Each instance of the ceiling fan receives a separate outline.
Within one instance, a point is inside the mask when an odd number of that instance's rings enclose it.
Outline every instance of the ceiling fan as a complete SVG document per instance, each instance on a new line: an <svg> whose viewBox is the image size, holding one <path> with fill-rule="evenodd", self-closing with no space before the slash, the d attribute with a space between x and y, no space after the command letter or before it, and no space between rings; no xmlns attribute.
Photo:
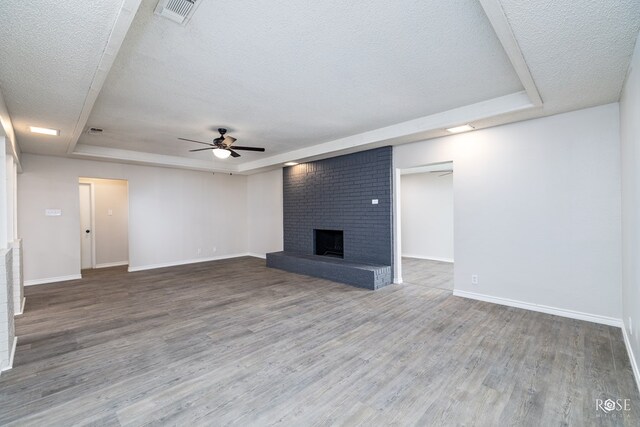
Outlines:
<svg viewBox="0 0 640 427"><path fill-rule="evenodd" d="M206 148L188 150L191 152L209 150L213 150L213 154L220 159L225 159L231 156L235 158L241 155L234 150L242 150L249 151L264 152L265 148L241 146L232 146L237 139L227 135L227 129L223 128L219 128L220 137L214 139L212 143L208 143L184 138L177 138L180 140L202 144L210 146Z"/></svg>

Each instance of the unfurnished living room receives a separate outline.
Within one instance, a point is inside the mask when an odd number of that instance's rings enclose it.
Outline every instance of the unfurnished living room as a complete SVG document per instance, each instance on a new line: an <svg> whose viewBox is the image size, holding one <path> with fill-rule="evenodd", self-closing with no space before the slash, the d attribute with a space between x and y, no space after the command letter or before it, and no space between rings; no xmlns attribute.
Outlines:
<svg viewBox="0 0 640 427"><path fill-rule="evenodd" d="M197 0L2 0L0 8L0 174L0 426L270 425L405 426L640 426L640 4L639 0L265 1Z"/></svg>

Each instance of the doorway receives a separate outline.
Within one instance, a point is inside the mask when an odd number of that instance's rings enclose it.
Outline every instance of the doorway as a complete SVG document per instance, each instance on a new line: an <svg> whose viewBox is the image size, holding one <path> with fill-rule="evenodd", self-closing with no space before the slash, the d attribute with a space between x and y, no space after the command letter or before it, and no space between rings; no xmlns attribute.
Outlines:
<svg viewBox="0 0 640 427"><path fill-rule="evenodd" d="M81 258L81 270L121 266L125 266L129 264L128 235L129 204L128 199L128 184L127 180L90 178L82 177L79 182Z"/></svg>
<svg viewBox="0 0 640 427"><path fill-rule="evenodd" d="M400 224L401 234L400 245L402 280L406 283L453 291L454 233L453 189L453 162L448 162L401 170L399 186L402 196L400 202Z"/></svg>
<svg viewBox="0 0 640 427"><path fill-rule="evenodd" d="M94 255L93 222L93 205L92 194L93 192L90 183L79 183L80 215L81 254L81 269L88 269L95 268Z"/></svg>

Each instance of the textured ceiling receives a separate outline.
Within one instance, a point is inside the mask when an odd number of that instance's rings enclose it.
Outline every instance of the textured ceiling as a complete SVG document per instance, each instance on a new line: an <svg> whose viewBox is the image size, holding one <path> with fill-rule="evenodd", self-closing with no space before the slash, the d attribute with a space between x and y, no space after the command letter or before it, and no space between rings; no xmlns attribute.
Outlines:
<svg viewBox="0 0 640 427"><path fill-rule="evenodd" d="M582 0L539 0L533 1L511 0L501 0L502 6L514 32L520 48L530 67L531 72L547 109L558 111L564 111L618 101L640 25L640 0Z"/></svg>
<svg viewBox="0 0 640 427"><path fill-rule="evenodd" d="M184 27L152 14L158 0L143 0L113 65L85 126L105 128L103 136L82 134L75 152L104 159L207 169L250 170L284 161L364 148L377 144L400 143L443 135L445 125L468 120L480 128L617 101L640 26L639 0L541 0L363 1L337 1L258 2L223 0L203 0L189 24ZM0 86L23 152L66 155L73 128L82 121L82 108L124 0L0 2ZM198 145L177 141L177 137L209 140L219 126L229 127L238 144L264 146L268 153L244 153L240 159L212 162L210 152L187 153ZM523 87L510 62L514 47L525 63L544 104L533 109L520 101ZM63 132L59 139L28 134L28 124L57 128ZM516 41L505 50L496 35L506 33ZM500 13L487 17L483 9L489 4Z"/></svg>
<svg viewBox="0 0 640 427"><path fill-rule="evenodd" d="M518 91L523 88L477 0L426 1L386 2L332 0L328 1L268 2L204 1L185 28L152 14L156 1L143 2L87 124L105 129L105 136L83 136L79 143L174 155L185 155L193 145L176 141L179 136L204 140L216 136L209 129L228 125L240 145L263 145L270 155L358 133ZM259 158L263 154L243 153L243 158L231 161L238 162ZM206 152L191 154L200 159L211 155Z"/></svg>
<svg viewBox="0 0 640 427"><path fill-rule="evenodd" d="M64 153L81 111L90 86L120 7L123 0L102 0L96 3L83 0L40 0L36 2L28 1L0 1L0 84L22 151L49 154ZM28 133L28 125L55 128L61 130L61 137L54 138Z"/></svg>

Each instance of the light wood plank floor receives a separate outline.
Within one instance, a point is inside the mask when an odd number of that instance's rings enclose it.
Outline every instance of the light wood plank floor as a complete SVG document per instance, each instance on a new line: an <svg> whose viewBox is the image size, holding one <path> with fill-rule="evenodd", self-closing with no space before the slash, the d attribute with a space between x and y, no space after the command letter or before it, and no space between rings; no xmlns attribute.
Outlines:
<svg viewBox="0 0 640 427"><path fill-rule="evenodd" d="M83 280L28 288L26 312L17 322L19 340L14 369L0 375L0 425L228 425L485 425L578 426L601 425L639 425L640 401L619 329L455 297L447 291L416 285L393 285L374 292L266 268L263 260L244 258L127 274L123 268L89 271ZM595 398L632 398L632 410L624 414L596 412Z"/></svg>
<svg viewBox="0 0 640 427"><path fill-rule="evenodd" d="M453 278L453 263L406 257L402 257L402 271L403 281L408 284L421 285L452 291L454 287Z"/></svg>

